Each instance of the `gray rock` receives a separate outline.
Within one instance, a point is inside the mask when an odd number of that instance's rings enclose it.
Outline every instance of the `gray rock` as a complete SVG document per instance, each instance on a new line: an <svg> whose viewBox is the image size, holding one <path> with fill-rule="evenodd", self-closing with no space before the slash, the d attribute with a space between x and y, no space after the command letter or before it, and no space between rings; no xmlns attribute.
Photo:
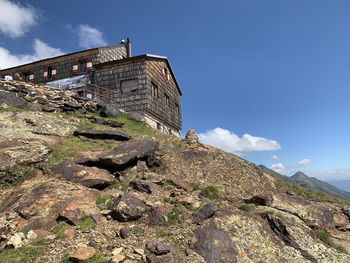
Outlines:
<svg viewBox="0 0 350 263"><path fill-rule="evenodd" d="M199 139L197 134L195 130L193 129L191 129L186 133L185 140L188 144L197 144L199 143Z"/></svg>
<svg viewBox="0 0 350 263"><path fill-rule="evenodd" d="M130 136L127 134L119 131L111 130L94 130L84 131L76 130L78 131L74 131L74 135L77 136L82 136L87 138L96 139L101 139L105 140L107 139L121 141L125 141L130 139Z"/></svg>
<svg viewBox="0 0 350 263"><path fill-rule="evenodd" d="M87 187L101 190L109 186L113 183L115 179L113 175L106 170L93 167L87 167L80 165L68 162L63 162L51 168L54 173L52 176L60 179L64 179Z"/></svg>
<svg viewBox="0 0 350 263"><path fill-rule="evenodd" d="M216 206L212 203L210 203L205 205L204 205L195 216L193 220L193 223L198 224L202 223L204 221L209 218L213 216L217 210Z"/></svg>
<svg viewBox="0 0 350 263"><path fill-rule="evenodd" d="M76 160L76 163L89 166L93 166L109 170L113 173L117 171L121 171L129 167L132 167L136 165L138 160L145 160L148 166L152 167L158 164L158 160L156 158L156 152L158 148L159 143L157 141L149 140L138 140L122 143L120 146L113 150L107 151L97 155L86 156L86 155Z"/></svg>
<svg viewBox="0 0 350 263"><path fill-rule="evenodd" d="M156 192L159 187L158 185L152 182L144 181L132 181L130 184L131 187L136 190L141 192L145 192L149 194Z"/></svg>
<svg viewBox="0 0 350 263"><path fill-rule="evenodd" d="M207 263L233 263L237 262L237 251L231 239L229 234L225 231L217 227L214 222L208 222L196 230L195 233L197 241L194 245L195 251L201 255Z"/></svg>
<svg viewBox="0 0 350 263"><path fill-rule="evenodd" d="M128 193L124 193L124 194L118 197L115 201L112 206L111 212L111 216L115 219L121 222L136 220L142 217L142 216L147 210L145 203L141 200Z"/></svg>

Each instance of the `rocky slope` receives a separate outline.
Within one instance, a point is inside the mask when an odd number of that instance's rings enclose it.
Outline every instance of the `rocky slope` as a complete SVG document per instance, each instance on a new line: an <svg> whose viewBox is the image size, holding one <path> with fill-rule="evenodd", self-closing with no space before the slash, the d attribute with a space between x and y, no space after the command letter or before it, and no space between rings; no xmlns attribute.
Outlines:
<svg viewBox="0 0 350 263"><path fill-rule="evenodd" d="M136 121L124 116L102 118L98 116L99 105L74 98L74 94L61 92L44 87L15 82L0 81L0 162L1 202L0 219L0 262L204 262L213 263L238 262L350 262L350 205L345 202L322 202L316 198L307 198L283 191L279 181L253 164L236 156L198 143L195 133L191 132L185 140L159 133Z"/></svg>

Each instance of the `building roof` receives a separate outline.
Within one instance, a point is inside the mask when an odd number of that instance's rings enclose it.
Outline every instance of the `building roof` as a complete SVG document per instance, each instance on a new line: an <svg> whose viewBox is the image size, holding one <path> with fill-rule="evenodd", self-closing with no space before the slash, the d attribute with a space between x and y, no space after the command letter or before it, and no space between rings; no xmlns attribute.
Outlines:
<svg viewBox="0 0 350 263"><path fill-rule="evenodd" d="M167 57L158 55L148 54L142 54L144 55L133 56L129 58L126 58L118 60L109 61L97 64L94 65L94 67L98 69L101 68L111 66L122 63L130 61L134 61L144 59L146 59L161 60L165 62L170 70L170 72L173 78L178 90L180 95L182 95L182 92L178 83L175 75L173 71L170 63Z"/></svg>
<svg viewBox="0 0 350 263"><path fill-rule="evenodd" d="M67 56L69 56L90 51L106 48L113 48L126 45L123 43L120 44L107 46L105 46L97 47L89 49L82 50L70 53L48 58L31 62L31 63L24 64L8 68L2 69L0 69L0 72L5 71L11 70L22 67L30 65L34 65L38 63L55 59Z"/></svg>

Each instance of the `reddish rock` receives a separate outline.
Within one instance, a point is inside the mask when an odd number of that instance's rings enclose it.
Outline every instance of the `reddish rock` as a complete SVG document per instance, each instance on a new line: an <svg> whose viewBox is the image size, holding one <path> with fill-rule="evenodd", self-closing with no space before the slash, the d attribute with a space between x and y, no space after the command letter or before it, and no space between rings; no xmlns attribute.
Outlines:
<svg viewBox="0 0 350 263"><path fill-rule="evenodd" d="M167 218L166 213L167 215L167 211L165 207L166 206L159 205L161 206L153 207L151 210L149 214L148 221L149 219L149 225L154 226L166 226L168 225Z"/></svg>
<svg viewBox="0 0 350 263"><path fill-rule="evenodd" d="M91 247L79 247L70 257L70 259L74 261L82 261L87 260L91 258L95 255L96 251L95 248Z"/></svg>
<svg viewBox="0 0 350 263"><path fill-rule="evenodd" d="M81 212L81 211L75 203L69 203L64 209L64 210L60 212L59 217L59 219L66 221L68 224L75 225L79 225L82 221L83 215Z"/></svg>

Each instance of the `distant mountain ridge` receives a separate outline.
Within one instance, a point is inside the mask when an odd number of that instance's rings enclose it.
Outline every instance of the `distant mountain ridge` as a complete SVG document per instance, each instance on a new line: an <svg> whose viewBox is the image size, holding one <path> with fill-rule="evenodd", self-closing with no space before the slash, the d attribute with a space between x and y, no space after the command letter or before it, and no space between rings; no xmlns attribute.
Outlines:
<svg viewBox="0 0 350 263"><path fill-rule="evenodd" d="M259 165L259 167L268 173L278 177L282 179L296 184L303 187L316 191L320 192L324 192L343 199L347 199L350 200L350 193L340 189L328 183L318 179L311 177L300 171L299 171L290 177L280 174L270 169L263 165Z"/></svg>
<svg viewBox="0 0 350 263"><path fill-rule="evenodd" d="M290 178L291 181L296 183L300 185L311 189L317 191L325 192L344 199L350 199L350 193L342 190L328 183L321 180L319 180L315 178L307 176L305 173L299 171L292 176Z"/></svg>

